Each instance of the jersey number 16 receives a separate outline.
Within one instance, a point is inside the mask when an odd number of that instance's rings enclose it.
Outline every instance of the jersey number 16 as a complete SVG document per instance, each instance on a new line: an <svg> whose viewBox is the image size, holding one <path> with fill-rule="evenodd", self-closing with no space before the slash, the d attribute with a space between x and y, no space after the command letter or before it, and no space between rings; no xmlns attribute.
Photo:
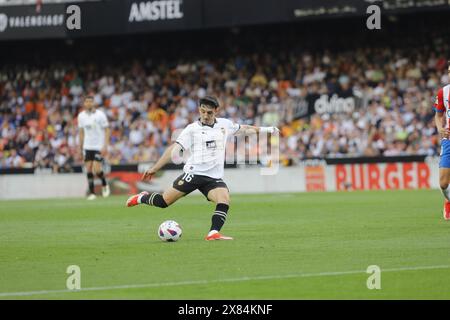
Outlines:
<svg viewBox="0 0 450 320"><path fill-rule="evenodd" d="M187 182L191 182L191 181L194 176L195 175L191 174L185 173L182 178L182 180L186 181Z"/></svg>

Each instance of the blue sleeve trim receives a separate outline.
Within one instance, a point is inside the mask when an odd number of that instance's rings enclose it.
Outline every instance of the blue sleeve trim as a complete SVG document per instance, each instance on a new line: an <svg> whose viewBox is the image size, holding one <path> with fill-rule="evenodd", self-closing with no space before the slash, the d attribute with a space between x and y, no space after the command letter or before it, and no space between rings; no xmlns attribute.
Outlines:
<svg viewBox="0 0 450 320"><path fill-rule="evenodd" d="M438 113L442 113L445 111L438 110L434 107L433 106L432 110Z"/></svg>

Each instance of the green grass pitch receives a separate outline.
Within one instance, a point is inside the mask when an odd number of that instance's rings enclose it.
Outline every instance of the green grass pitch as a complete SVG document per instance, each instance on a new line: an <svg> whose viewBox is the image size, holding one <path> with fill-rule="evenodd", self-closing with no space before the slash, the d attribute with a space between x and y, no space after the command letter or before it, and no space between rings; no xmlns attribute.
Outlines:
<svg viewBox="0 0 450 320"><path fill-rule="evenodd" d="M235 237L234 241L206 242L204 237L208 230L214 206L200 196L190 195L164 210L147 206L128 208L124 206L127 196L118 196L89 202L83 199L8 201L0 201L0 299L450 299L450 222L442 219L442 195L436 190L416 191L276 194L260 195L232 195L232 204L223 233ZM160 222L173 218L183 227L183 236L179 242L165 243L159 240L156 233ZM67 270L68 265L78 265L81 269L81 291L75 292L66 290ZM381 290L368 290L366 283L369 275L366 271L369 265L378 265L381 269Z"/></svg>

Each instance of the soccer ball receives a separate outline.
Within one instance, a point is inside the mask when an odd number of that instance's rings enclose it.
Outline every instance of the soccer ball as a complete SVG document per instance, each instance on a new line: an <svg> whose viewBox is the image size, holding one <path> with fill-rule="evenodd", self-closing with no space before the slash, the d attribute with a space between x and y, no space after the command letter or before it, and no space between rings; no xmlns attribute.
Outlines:
<svg viewBox="0 0 450 320"><path fill-rule="evenodd" d="M179 240L182 234L182 230L180 225L175 221L171 220L166 220L168 221L165 221L159 226L158 230L158 234L159 238L163 241L172 242Z"/></svg>

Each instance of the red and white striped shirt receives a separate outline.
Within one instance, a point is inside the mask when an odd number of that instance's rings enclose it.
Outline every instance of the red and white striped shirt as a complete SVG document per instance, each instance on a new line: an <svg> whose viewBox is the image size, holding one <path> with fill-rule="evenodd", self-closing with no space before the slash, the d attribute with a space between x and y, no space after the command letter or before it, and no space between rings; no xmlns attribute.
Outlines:
<svg viewBox="0 0 450 320"><path fill-rule="evenodd" d="M450 97L450 84L449 84L440 89L437 94L435 103L433 108L435 111L440 113L445 112L446 120L445 124L445 128L450 128L450 105L449 101Z"/></svg>

